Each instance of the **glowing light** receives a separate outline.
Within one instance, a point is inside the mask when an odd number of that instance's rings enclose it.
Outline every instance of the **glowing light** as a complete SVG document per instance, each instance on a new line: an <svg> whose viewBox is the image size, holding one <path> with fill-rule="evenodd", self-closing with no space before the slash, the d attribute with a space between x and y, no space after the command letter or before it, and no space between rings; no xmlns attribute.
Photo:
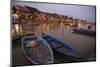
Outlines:
<svg viewBox="0 0 100 67"><path fill-rule="evenodd" d="M19 25L17 24L15 26L17 32L19 28Z"/></svg>
<svg viewBox="0 0 100 67"><path fill-rule="evenodd" d="M16 14L13 14L11 15L15 18L16 18L20 17Z"/></svg>

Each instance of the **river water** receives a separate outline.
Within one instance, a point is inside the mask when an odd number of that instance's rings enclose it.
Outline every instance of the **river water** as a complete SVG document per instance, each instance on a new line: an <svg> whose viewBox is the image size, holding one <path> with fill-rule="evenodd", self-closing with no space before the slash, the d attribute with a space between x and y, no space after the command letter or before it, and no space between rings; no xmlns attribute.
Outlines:
<svg viewBox="0 0 100 67"><path fill-rule="evenodd" d="M88 59L93 60L95 60L95 56L96 44L96 37L89 36L75 33L73 33L72 28L72 27L67 26L66 27L64 23L50 22L51 23L46 23L38 24L34 25L29 23L30 24L21 24L18 28L18 24L14 24L12 25L13 33L15 33L14 30L16 29L20 31L16 31L17 34L21 34L21 35L26 32L29 31L30 31L38 33L44 32L49 34L59 39L65 43L67 44L78 52L82 55L87 57L91 57ZM15 65L29 65L33 63L29 63L31 62L27 60L23 54L21 47L21 40L19 40L15 42L12 42L12 58L13 56L12 60L12 64ZM55 52L55 63L60 63L69 62L67 59L69 58L61 57L63 56ZM93 55L92 56L92 57L89 56ZM21 29L18 29L19 28Z"/></svg>

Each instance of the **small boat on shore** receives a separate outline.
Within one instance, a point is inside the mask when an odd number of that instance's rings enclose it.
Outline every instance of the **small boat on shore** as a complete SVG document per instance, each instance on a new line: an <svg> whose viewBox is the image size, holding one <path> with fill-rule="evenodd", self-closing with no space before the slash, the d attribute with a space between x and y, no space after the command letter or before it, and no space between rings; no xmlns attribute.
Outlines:
<svg viewBox="0 0 100 67"><path fill-rule="evenodd" d="M24 54L28 59L29 60L34 64L50 64L54 62L54 59L52 50L48 43L40 36L36 34L31 33L33 32L30 32L26 33L22 39L22 49L24 53Z"/></svg>
<svg viewBox="0 0 100 67"><path fill-rule="evenodd" d="M42 33L42 37L47 41L52 48L53 49L58 52L65 55L65 56L69 56L68 55L73 57L77 59L80 59L85 58L79 54L81 53L79 53L74 49L67 44L66 44L53 36L45 33Z"/></svg>
<svg viewBox="0 0 100 67"><path fill-rule="evenodd" d="M73 32L76 33L87 35L92 36L96 36L96 32L91 30L84 29L80 28L75 28L74 27Z"/></svg>

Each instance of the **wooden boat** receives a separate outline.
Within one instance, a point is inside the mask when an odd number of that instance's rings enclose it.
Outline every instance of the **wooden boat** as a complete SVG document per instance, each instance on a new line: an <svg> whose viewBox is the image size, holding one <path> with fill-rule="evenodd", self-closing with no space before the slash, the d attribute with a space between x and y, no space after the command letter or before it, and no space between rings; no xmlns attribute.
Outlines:
<svg viewBox="0 0 100 67"><path fill-rule="evenodd" d="M52 48L53 49L58 52L64 54L65 56L69 56L68 55L76 58L77 59L83 59L84 57L74 49L72 48L67 44L66 44L53 36L45 33L42 33L42 37L47 41Z"/></svg>
<svg viewBox="0 0 100 67"><path fill-rule="evenodd" d="M94 31L84 29L80 28L74 28L73 31L74 33L78 33L86 35L95 36L96 36L96 32Z"/></svg>
<svg viewBox="0 0 100 67"><path fill-rule="evenodd" d="M31 33L33 32L28 33L30 32L26 33L22 39L22 49L25 55L28 59L29 60L34 64L49 64L54 62L54 59L52 50L48 43L40 36L36 34Z"/></svg>

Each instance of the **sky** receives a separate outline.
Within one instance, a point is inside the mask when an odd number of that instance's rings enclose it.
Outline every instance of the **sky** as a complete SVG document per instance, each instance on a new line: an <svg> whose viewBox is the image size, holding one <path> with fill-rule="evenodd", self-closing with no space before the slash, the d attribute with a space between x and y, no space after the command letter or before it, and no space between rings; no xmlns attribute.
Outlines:
<svg viewBox="0 0 100 67"><path fill-rule="evenodd" d="M17 5L24 6L25 5L33 7L38 9L39 10L44 12L55 13L63 15L72 17L77 18L82 20L86 20L91 23L95 23L96 21L95 22L96 18L95 19L96 15L95 16L96 12L95 14L96 10L95 8L97 7L93 6L80 5L66 4L60 4L50 3L46 3L32 2L33 1L30 2L26 1L28 2L22 1L16 1L11 3L13 4L11 5Z"/></svg>

